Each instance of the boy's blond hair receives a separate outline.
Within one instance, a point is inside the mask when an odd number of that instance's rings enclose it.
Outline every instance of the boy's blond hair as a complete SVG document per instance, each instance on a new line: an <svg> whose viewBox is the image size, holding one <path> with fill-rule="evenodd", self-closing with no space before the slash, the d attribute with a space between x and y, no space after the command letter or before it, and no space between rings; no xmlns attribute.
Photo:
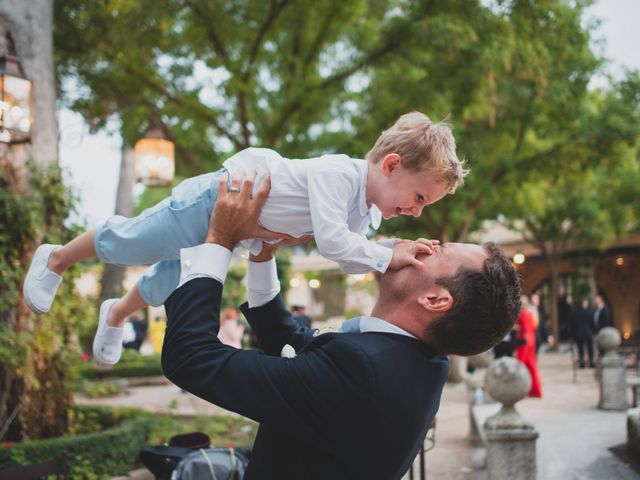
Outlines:
<svg viewBox="0 0 640 480"><path fill-rule="evenodd" d="M454 193L456 189L462 185L469 170L464 168L465 162L456 156L456 145L450 125L445 121L434 123L425 115L419 112L411 112L400 117L392 127L382 133L371 150L367 154L366 158L375 164L389 154L396 153L401 157L403 167L411 171L419 171L430 170L438 180L446 182L449 187L449 193Z"/></svg>

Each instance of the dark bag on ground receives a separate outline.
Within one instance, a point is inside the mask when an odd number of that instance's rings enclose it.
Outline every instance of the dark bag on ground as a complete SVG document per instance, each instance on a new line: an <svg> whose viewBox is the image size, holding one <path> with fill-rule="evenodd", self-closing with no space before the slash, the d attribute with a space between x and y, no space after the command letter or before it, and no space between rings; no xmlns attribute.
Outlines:
<svg viewBox="0 0 640 480"><path fill-rule="evenodd" d="M226 479L242 480L249 459L250 448L209 448L210 442L209 438L206 434L199 432L193 432L172 437L167 445L151 446L144 449L140 457L141 462L156 476L157 480L200 479L228 480ZM183 460L187 461L178 473L177 469ZM208 463L213 467L213 477ZM208 452L205 457L201 452ZM202 467L207 469L201 473Z"/></svg>
<svg viewBox="0 0 640 480"><path fill-rule="evenodd" d="M173 480L242 480L249 460L248 448L210 448L194 451L182 459L170 478Z"/></svg>

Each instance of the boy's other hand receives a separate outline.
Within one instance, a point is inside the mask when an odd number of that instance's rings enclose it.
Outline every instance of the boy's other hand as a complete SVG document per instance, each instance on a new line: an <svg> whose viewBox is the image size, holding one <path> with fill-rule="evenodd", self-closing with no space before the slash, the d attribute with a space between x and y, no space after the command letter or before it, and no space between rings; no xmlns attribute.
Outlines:
<svg viewBox="0 0 640 480"><path fill-rule="evenodd" d="M279 239L290 239L289 235L270 231L259 226L258 219L262 208L267 198L270 188L270 176L266 177L255 194L252 193L256 175L255 171L248 176L240 175L231 178L231 187L228 187L228 174L224 175L219 184L218 195L210 220L209 229L204 242L219 244L231 250L235 244L241 240L252 238Z"/></svg>
<svg viewBox="0 0 640 480"><path fill-rule="evenodd" d="M420 238L414 241L410 240L397 240L394 245L392 258L388 268L392 270L398 270L409 265L419 266L423 265L416 259L416 255L425 254L430 255L434 253L434 248L441 243L437 240L432 240Z"/></svg>

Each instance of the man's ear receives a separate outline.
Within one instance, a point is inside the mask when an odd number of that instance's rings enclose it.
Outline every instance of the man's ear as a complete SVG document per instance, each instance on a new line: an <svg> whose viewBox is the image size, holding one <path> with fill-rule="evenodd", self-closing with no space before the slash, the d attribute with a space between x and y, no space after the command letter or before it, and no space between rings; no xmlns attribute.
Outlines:
<svg viewBox="0 0 640 480"><path fill-rule="evenodd" d="M418 298L419 305L426 310L433 313L443 313L449 311L453 305L453 298L450 293L445 287L436 285L435 287L426 292Z"/></svg>
<svg viewBox="0 0 640 480"><path fill-rule="evenodd" d="M395 153L391 153L386 155L383 159L381 163L382 172L384 176L388 176L402 165L401 157Z"/></svg>

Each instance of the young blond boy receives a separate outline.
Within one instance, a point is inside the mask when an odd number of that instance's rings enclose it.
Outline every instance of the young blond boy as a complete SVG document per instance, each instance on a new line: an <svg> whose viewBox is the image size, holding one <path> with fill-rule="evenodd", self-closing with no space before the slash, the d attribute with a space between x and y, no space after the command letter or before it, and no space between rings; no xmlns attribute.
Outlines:
<svg viewBox="0 0 640 480"><path fill-rule="evenodd" d="M241 243L256 255L262 247L262 241L313 235L321 255L337 262L346 273L361 273L376 270L382 272L415 263L417 253L431 253L431 241L398 241L390 245L368 241L365 236L371 227L377 229L381 220L403 215L419 216L423 208L439 200L462 184L466 172L456 154L455 141L448 124L434 123L424 114L414 112L402 116L390 129L383 132L364 160L352 159L345 155L330 155L304 160L289 160L270 149L248 148L225 160L222 170L188 179L173 189L171 196L133 218L114 216L98 229L89 230L65 245L41 245L36 251L23 288L26 303L36 314L49 311L65 270L79 261L97 256L106 263L121 265L151 264L134 288L121 298L105 300L100 308L98 328L93 346L94 356L99 363L113 365L120 359L122 340L122 326L127 316L146 305L161 305L177 286L181 269L179 253L181 248L200 244L205 237L221 177L256 171L256 187L265 178L271 178L271 190L260 217L265 237Z"/></svg>

